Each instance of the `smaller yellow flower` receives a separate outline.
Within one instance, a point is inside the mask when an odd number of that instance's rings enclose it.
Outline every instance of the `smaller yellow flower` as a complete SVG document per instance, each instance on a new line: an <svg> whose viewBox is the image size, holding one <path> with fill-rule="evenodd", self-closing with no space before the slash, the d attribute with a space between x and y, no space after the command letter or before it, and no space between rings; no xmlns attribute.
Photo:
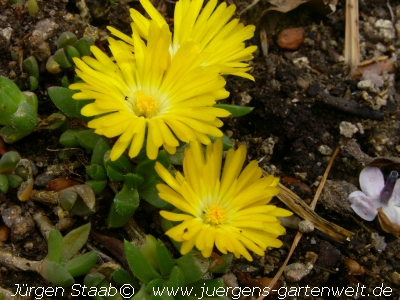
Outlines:
<svg viewBox="0 0 400 300"><path fill-rule="evenodd" d="M245 72L251 69L250 64L243 62L253 59L253 54L257 47L253 46L246 47L244 42L254 36L255 26L252 25L244 26L237 18L231 19L236 9L235 5L227 6L225 2L217 6L218 0L211 0L202 8L204 0L181 0L176 3L174 18L174 23L173 40L169 50L173 56L184 43L190 40L199 44L202 53L209 53L210 57L204 62L204 65L212 66L216 66L220 68L220 74L225 75L229 74L239 76L250 79L254 81L254 77ZM133 22L131 23L132 31L139 34L143 38L147 40L150 21L137 11L132 8L130 11ZM152 20L162 27L167 24L164 18L151 3L150 0L140 0L140 2ZM110 26L108 28L112 34L120 38L129 44L133 46L133 39L127 35Z"/></svg>
<svg viewBox="0 0 400 300"><path fill-rule="evenodd" d="M246 155L246 148L241 145L237 151L232 149L228 151L221 177L222 153L222 141L219 137L214 144L208 144L204 154L202 145L197 142L191 142L190 147L186 149L183 165L184 176L178 171L174 178L158 161L155 167L158 174L167 183L157 185L160 198L173 205L182 212L180 213L161 211L162 217L171 221L182 221L180 224L168 230L166 234L173 239L182 243L181 251L183 255L187 253L194 247L200 250L205 258L210 256L214 246L223 253L232 252L238 258L242 255L251 262L252 258L247 249L262 256L267 247L281 247L282 243L277 237L285 233L285 229L277 218L292 215L290 211L271 205L267 205L273 197L279 193L278 184L279 179L272 176L262 178L262 172L256 161L252 161L242 170Z"/></svg>

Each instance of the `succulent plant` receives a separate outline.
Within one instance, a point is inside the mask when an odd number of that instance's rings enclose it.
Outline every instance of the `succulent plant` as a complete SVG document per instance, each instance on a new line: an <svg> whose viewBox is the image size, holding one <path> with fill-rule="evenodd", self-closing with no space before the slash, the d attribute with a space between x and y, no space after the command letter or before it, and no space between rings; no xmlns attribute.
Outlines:
<svg viewBox="0 0 400 300"><path fill-rule="evenodd" d="M20 160L20 157L17 152L9 151L2 155L0 159L0 192L6 193L9 187L14 188L19 187L23 181L21 177L15 174L14 175L14 170Z"/></svg>
<svg viewBox="0 0 400 300"><path fill-rule="evenodd" d="M35 129L37 122L37 118L38 100L35 94L31 92L21 92L17 85L11 80L5 77L0 76L0 125L4 125L0 130L0 135L6 143L13 143L24 137L30 133Z"/></svg>
<svg viewBox="0 0 400 300"><path fill-rule="evenodd" d="M61 34L58 39L56 43L58 50L53 54L55 55L50 56L46 64L46 68L49 72L54 74L59 72L63 69L71 68L74 64L73 59L75 57L90 56L91 54L90 46L94 45L94 39L89 36L83 37L78 40L75 34L71 32L67 31Z"/></svg>

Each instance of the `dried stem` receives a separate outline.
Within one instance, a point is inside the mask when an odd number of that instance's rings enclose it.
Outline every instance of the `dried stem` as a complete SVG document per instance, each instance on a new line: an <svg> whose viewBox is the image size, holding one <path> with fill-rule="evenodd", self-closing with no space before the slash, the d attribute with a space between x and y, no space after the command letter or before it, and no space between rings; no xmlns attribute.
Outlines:
<svg viewBox="0 0 400 300"><path fill-rule="evenodd" d="M345 46L344 55L345 61L350 67L352 71L360 62L359 25L359 17L358 0L346 0L346 17L345 40Z"/></svg>
<svg viewBox="0 0 400 300"><path fill-rule="evenodd" d="M12 253L6 252L1 249L0 250L0 264L4 265L10 268L14 269L16 268L25 271L29 271L38 272L42 263L42 261L33 261L23 258L15 256Z"/></svg>

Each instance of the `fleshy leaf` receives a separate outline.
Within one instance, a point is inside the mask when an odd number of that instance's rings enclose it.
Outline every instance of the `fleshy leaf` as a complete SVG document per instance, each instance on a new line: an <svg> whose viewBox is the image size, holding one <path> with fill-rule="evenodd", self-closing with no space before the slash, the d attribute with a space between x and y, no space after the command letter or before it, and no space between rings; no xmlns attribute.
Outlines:
<svg viewBox="0 0 400 300"><path fill-rule="evenodd" d="M175 265L175 263L172 256L167 248L162 242L158 241L157 243L156 250L159 264L159 268L160 272L163 277L170 275L170 274L172 270Z"/></svg>
<svg viewBox="0 0 400 300"><path fill-rule="evenodd" d="M54 285L64 287L70 286L74 284L74 279L67 270L66 268L55 262L47 259L44 259L41 266L39 273L47 280L53 283Z"/></svg>
<svg viewBox="0 0 400 300"><path fill-rule="evenodd" d="M68 261L65 265L65 267L68 271L73 277L80 276L85 274L94 266L97 261L97 253L94 251L90 251L92 252L89 252L74 258Z"/></svg>
<svg viewBox="0 0 400 300"><path fill-rule="evenodd" d="M227 110L228 111L232 114L231 115L230 117L240 117L245 115L251 112L254 108L254 107L241 106L237 105L223 104L215 104L214 107L215 107Z"/></svg>
<svg viewBox="0 0 400 300"><path fill-rule="evenodd" d="M77 101L72 98L72 95L76 93L76 91L73 91L67 88L59 87L50 87L48 90L49 97L57 107L60 110L66 115L70 117L74 117L86 122L90 121L93 117L87 117L83 116L80 112L83 107L88 104L93 102L93 100L83 100Z"/></svg>
<svg viewBox="0 0 400 300"><path fill-rule="evenodd" d="M194 282L202 278L207 272L210 264L208 259L202 257L198 255L187 254L176 260L176 264L181 268L184 273L184 276L187 284Z"/></svg>
<svg viewBox="0 0 400 300"><path fill-rule="evenodd" d="M46 257L48 260L53 261L57 263L60 261L62 253L63 243L63 238L61 234L58 230L53 228L50 232L49 234L48 243L48 253Z"/></svg>
<svg viewBox="0 0 400 300"><path fill-rule="evenodd" d="M62 258L66 260L68 260L72 258L86 243L90 232L91 225L92 224L88 223L86 224L81 226L73 230L63 237L63 245Z"/></svg>
<svg viewBox="0 0 400 300"><path fill-rule="evenodd" d="M139 249L132 244L125 240L124 243L124 251L129 265L132 272L138 279L147 284L151 281L156 278L161 278L160 274L156 271Z"/></svg>

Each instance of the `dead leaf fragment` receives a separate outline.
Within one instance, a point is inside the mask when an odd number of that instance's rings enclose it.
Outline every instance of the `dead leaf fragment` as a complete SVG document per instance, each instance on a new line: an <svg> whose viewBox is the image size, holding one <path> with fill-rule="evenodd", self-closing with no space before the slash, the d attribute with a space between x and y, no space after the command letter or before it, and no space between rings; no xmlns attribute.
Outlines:
<svg viewBox="0 0 400 300"><path fill-rule="evenodd" d="M274 10L286 13L286 12L290 11L294 9L300 5L304 3L308 2L308 0L294 0L290 1L284 0L269 0L268 2L272 4L274 6L272 7L271 7L267 10Z"/></svg>
<svg viewBox="0 0 400 300"><path fill-rule="evenodd" d="M384 231L393 235L397 238L400 237L400 225L397 224L392 222L391 221L386 215L383 211L382 208L378 208L378 219L381 226Z"/></svg>

